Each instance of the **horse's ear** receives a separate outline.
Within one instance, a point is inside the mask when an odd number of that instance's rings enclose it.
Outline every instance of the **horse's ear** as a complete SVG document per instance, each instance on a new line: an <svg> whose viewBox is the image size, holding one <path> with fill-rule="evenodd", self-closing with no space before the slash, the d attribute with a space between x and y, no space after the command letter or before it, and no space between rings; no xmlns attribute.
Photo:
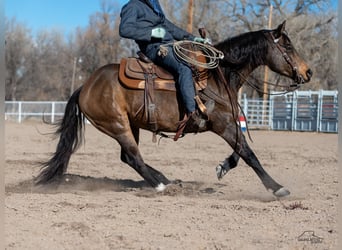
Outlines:
<svg viewBox="0 0 342 250"><path fill-rule="evenodd" d="M286 21L287 20L283 21L283 23L278 26L274 31L274 36L276 39L281 37L282 33L286 32L285 31Z"/></svg>

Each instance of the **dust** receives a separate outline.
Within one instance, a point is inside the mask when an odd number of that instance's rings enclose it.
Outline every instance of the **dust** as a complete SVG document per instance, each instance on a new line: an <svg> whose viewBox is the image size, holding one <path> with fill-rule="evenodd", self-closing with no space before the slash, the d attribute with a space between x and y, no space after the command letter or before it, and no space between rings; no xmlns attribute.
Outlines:
<svg viewBox="0 0 342 250"><path fill-rule="evenodd" d="M126 179L122 179L116 180L105 177L101 178L97 178L88 176L84 176L72 174L65 174L59 181L55 181L47 184L41 185L35 185L33 179L25 180L16 184L6 186L6 192L21 193L60 193L65 192L86 191L88 192L101 191L126 192L147 187L146 181L135 181Z"/></svg>

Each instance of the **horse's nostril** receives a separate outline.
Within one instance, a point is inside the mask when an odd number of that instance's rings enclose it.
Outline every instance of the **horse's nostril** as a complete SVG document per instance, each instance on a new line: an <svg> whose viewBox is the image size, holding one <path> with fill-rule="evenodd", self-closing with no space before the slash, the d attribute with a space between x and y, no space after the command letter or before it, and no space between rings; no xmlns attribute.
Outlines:
<svg viewBox="0 0 342 250"><path fill-rule="evenodd" d="M311 69L308 69L306 73L307 77L310 79L312 77L313 73Z"/></svg>

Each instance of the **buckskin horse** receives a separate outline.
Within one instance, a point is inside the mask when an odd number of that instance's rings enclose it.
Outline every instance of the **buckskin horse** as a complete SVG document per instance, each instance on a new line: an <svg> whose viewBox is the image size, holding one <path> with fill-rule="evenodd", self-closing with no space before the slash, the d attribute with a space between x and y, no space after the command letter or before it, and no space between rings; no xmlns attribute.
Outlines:
<svg viewBox="0 0 342 250"><path fill-rule="evenodd" d="M150 185L158 191L163 191L170 182L162 173L145 163L138 147L139 141L139 128L155 132L176 132L178 127L181 114L175 89L158 89L159 83L167 80L156 79L153 94L153 107L155 107L154 124L150 124L149 112L145 112L146 94L142 80L134 88L119 80L124 68L119 64L108 64L95 71L85 83L73 93L67 103L64 116L55 134L60 136L55 153L49 160L43 163L41 171L35 179L37 185L60 181L67 168L71 156L82 142L85 117L99 130L116 140L121 147L121 160L131 167ZM266 188L278 197L286 196L291 192L276 182L264 169L248 144L241 130L237 125L237 105L236 90L243 84L242 76L247 76L256 68L261 65L267 65L272 71L293 79L296 87L310 81L312 72L306 63L298 54L285 31L285 21L274 30L262 30L245 33L214 45L226 55L220 62L220 67L229 69L238 73L242 80L236 82L237 86L229 86L229 79L222 79L215 69L209 70L206 88L200 91L200 96L203 101L213 100L215 104L203 129L199 130L194 127L186 127L183 133L193 133L211 131L224 139L234 150L233 154L224 161L221 177L231 168L235 167L240 157L254 170Z"/></svg>

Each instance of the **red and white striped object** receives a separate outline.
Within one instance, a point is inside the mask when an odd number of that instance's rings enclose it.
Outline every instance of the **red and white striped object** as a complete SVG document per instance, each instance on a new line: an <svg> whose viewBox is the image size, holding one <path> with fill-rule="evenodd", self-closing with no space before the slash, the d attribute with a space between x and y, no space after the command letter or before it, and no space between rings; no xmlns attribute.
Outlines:
<svg viewBox="0 0 342 250"><path fill-rule="evenodd" d="M246 132L247 129L245 117L242 115L239 116L239 121L242 132Z"/></svg>

